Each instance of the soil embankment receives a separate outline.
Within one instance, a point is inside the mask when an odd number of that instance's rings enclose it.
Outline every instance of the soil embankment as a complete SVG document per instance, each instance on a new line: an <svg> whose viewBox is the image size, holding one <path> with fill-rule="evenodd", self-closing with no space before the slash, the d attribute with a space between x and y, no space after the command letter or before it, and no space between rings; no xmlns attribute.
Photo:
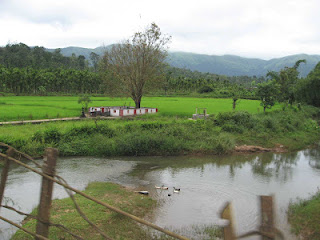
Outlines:
<svg viewBox="0 0 320 240"><path fill-rule="evenodd" d="M253 153L270 152L276 152L278 153L287 152L286 148L282 145L276 145L276 147L272 148L267 148L259 146L251 145L243 145L241 146L235 146L234 152L237 153Z"/></svg>

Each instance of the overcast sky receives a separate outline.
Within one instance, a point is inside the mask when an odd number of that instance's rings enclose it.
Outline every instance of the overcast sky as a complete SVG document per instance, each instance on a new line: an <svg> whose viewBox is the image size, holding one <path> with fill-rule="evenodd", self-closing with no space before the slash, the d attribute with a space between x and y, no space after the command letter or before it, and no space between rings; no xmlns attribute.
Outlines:
<svg viewBox="0 0 320 240"><path fill-rule="evenodd" d="M248 57L254 57L266 59L301 53L314 54L320 54L320 0L192 0L164 0L160 1L144 0L8 0L0 0L0 47L10 43L17 43L22 42L30 46L43 46L49 48L61 48L69 46L75 46L93 48L118 42L131 36L135 32L143 29L147 25L154 21L160 28L162 32L172 36L170 51L182 51L215 55L233 54Z"/></svg>

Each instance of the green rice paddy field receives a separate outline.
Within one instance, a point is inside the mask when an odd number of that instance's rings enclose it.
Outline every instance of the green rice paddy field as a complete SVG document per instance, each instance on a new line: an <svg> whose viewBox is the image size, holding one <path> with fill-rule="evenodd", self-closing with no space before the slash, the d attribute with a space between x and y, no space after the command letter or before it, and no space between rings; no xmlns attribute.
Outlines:
<svg viewBox="0 0 320 240"><path fill-rule="evenodd" d="M41 119L65 117L71 117L80 116L82 105L78 103L78 97L50 96L6 96L4 97L0 97L0 121L28 120L37 119ZM179 97L143 97L141 105L143 107L155 107L159 109L159 115L166 116L170 116L191 117L197 107L202 108L207 108L208 114L215 114L222 112L232 111L232 99L226 99L201 98ZM90 106L120 106L127 105L134 106L134 102L128 98L93 97L92 96ZM250 113L258 113L263 111L259 101L255 100L240 100L236 110L244 110ZM271 110L280 109L279 104Z"/></svg>

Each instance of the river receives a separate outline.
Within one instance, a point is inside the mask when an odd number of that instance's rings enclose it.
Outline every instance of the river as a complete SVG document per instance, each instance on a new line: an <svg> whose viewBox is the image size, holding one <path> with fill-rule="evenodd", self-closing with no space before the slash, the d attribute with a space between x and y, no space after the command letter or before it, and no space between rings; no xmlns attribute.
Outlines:
<svg viewBox="0 0 320 240"><path fill-rule="evenodd" d="M287 239L296 239L290 232L290 227L287 222L286 213L288 203L298 197L305 198L316 192L320 185L320 148L288 153L277 154L269 153L242 155L196 157L191 156L169 157L137 157L112 159L88 157L66 158L59 158L57 166L57 173L66 179L70 185L82 191L90 181L109 181L121 184L131 188L149 191L151 197L158 199L161 203L152 216L147 217L154 223L187 236L200 240L203 236L199 231L203 226L222 225L226 223L219 218L219 213L227 200L233 203L237 234L241 234L258 228L260 219L258 195L274 195L276 215L276 226L283 232ZM39 203L40 177L20 166L12 166L9 175L5 193L7 205L12 205L25 212L30 212ZM8 239L17 230L4 222L0 222L0 239ZM1 215L17 222L22 222L22 217L5 209L1 209ZM68 196L60 186L55 185L54 192L54 198L63 198ZM168 186L170 190L158 190L154 186ZM173 187L181 188L180 193L173 193ZM30 167L34 165L29 162Z"/></svg>

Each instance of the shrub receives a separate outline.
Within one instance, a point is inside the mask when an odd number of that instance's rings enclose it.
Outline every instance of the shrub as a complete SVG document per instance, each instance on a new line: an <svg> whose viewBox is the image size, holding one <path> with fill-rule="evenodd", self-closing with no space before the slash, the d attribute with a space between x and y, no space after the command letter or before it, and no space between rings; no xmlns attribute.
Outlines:
<svg viewBox="0 0 320 240"><path fill-rule="evenodd" d="M62 134L57 130L59 129L53 128L48 128L50 129L46 129L43 133L43 139L45 143L55 143L55 144L59 142L61 138Z"/></svg>
<svg viewBox="0 0 320 240"><path fill-rule="evenodd" d="M106 125L100 125L96 128L96 132L99 133L100 133L110 138L114 137L115 135L116 137L116 132L115 130L111 128Z"/></svg>
<svg viewBox="0 0 320 240"><path fill-rule="evenodd" d="M64 156L88 156L90 151L90 138L84 137L76 137L78 138L73 138L72 141L61 141L58 147L60 151L60 154Z"/></svg>
<svg viewBox="0 0 320 240"><path fill-rule="evenodd" d="M142 129L159 129L163 128L167 126L168 125L163 123L157 122L146 122L148 123L143 123L140 125Z"/></svg>
<svg viewBox="0 0 320 240"><path fill-rule="evenodd" d="M32 141L43 142L44 137L42 132L40 131L36 131L38 132L35 132L31 138Z"/></svg>
<svg viewBox="0 0 320 240"><path fill-rule="evenodd" d="M173 154L178 152L182 150L182 143L174 137L159 135L161 134L154 134L151 132L141 132L138 134L134 133L130 133L115 140L115 150L117 154L121 155L136 156L148 155L152 155L163 154L161 155L169 154Z"/></svg>
<svg viewBox="0 0 320 240"><path fill-rule="evenodd" d="M228 152L234 148L234 143L233 138L228 135L230 134L217 134L219 135L214 135L207 139L207 144L205 148L210 151L216 154L223 154Z"/></svg>
<svg viewBox="0 0 320 240"><path fill-rule="evenodd" d="M198 93L207 93L212 92L215 90L210 86L207 85L203 86L198 89Z"/></svg>
<svg viewBox="0 0 320 240"><path fill-rule="evenodd" d="M278 132L279 130L279 124L276 119L276 118L268 116L267 115L264 119L263 117L263 126L268 129L273 131L274 132Z"/></svg>
<svg viewBox="0 0 320 240"><path fill-rule="evenodd" d="M216 123L220 126L222 126L226 124L231 124L238 125L238 127L244 127L248 129L253 128L255 124L255 121L251 114L245 111L239 111L235 112L229 112L219 113L216 118Z"/></svg>
<svg viewBox="0 0 320 240"><path fill-rule="evenodd" d="M224 131L228 132L243 133L244 131L244 127L242 126L240 126L236 124L227 123L223 125L222 125L221 129Z"/></svg>
<svg viewBox="0 0 320 240"><path fill-rule="evenodd" d="M97 132L97 130L95 126L84 125L82 126L74 127L69 130L65 135L68 136L74 136L89 135L93 134Z"/></svg>

